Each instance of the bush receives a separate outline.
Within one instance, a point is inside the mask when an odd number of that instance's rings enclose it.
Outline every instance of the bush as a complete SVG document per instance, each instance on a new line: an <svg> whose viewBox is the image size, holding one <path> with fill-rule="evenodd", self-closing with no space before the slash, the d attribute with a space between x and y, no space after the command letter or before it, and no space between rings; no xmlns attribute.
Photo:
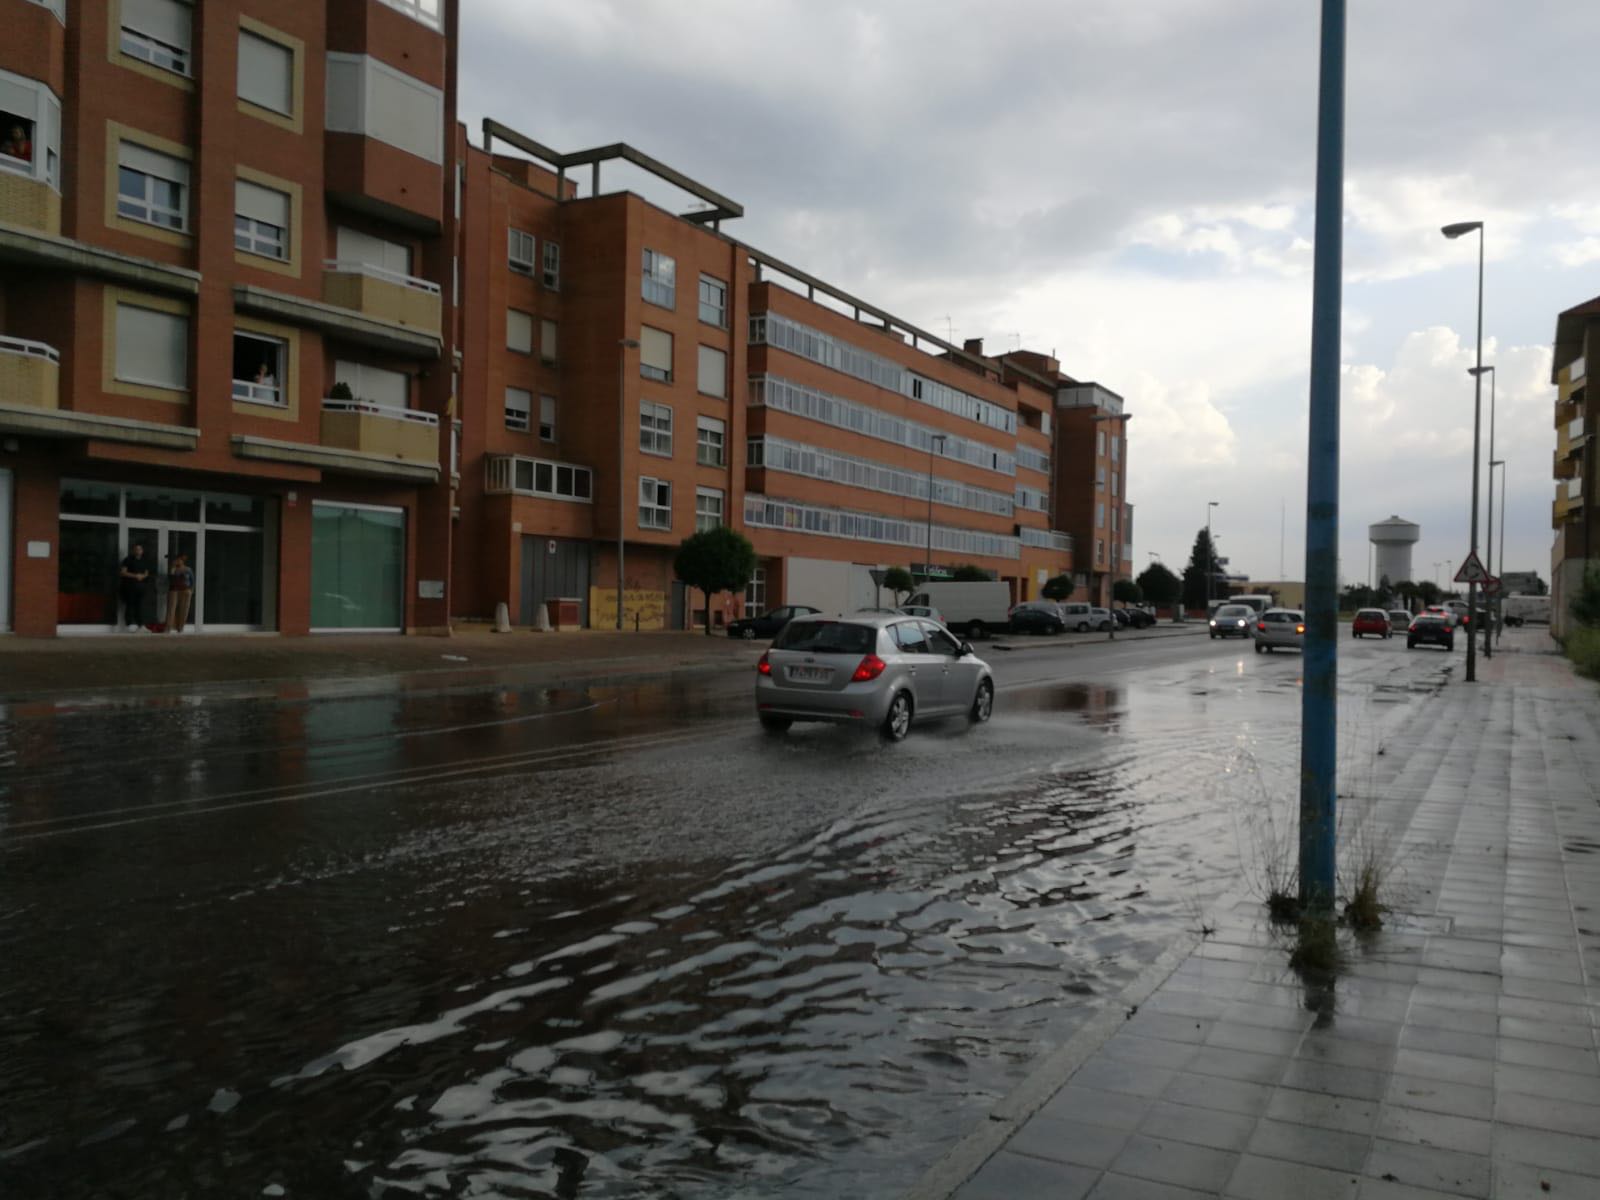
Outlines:
<svg viewBox="0 0 1600 1200"><path fill-rule="evenodd" d="M884 573L882 586L890 590L897 598L908 595L916 589L915 581L910 571L903 567L889 567Z"/></svg>
<svg viewBox="0 0 1600 1200"><path fill-rule="evenodd" d="M994 573L971 564L964 564L956 567L952 573L952 580L958 582L985 582L994 580Z"/></svg>
<svg viewBox="0 0 1600 1200"><path fill-rule="evenodd" d="M1052 577L1045 582L1041 589L1042 596L1046 599L1054 601L1063 601L1068 599L1072 594L1075 588L1075 583L1071 576L1063 574Z"/></svg>
<svg viewBox="0 0 1600 1200"><path fill-rule="evenodd" d="M1600 628L1581 626L1569 632L1564 645L1567 656L1572 660L1578 672L1592 679L1600 680Z"/></svg>

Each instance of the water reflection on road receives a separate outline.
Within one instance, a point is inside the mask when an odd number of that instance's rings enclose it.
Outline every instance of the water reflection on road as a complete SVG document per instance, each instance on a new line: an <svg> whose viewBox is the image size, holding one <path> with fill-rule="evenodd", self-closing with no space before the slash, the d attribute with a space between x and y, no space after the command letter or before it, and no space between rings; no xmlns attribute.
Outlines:
<svg viewBox="0 0 1600 1200"><path fill-rule="evenodd" d="M1277 692L1293 669L1245 677L1211 654L1153 673L1011 691L988 728L931 727L897 747L814 727L771 739L752 726L744 687L677 685L565 692L495 686L316 700L309 696L12 714L0 730L7 771L0 911L0 1182L57 1196L255 1194L276 1183L290 1195L891 1195L1156 954L1208 898L1237 882L1244 856L1223 778L1241 763L1281 781L1292 774L1295 741Z"/></svg>

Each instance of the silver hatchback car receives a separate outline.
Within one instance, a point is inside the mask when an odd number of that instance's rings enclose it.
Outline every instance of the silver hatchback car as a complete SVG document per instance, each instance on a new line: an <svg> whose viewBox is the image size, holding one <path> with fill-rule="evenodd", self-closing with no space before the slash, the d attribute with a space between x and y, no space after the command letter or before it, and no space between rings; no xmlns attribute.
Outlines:
<svg viewBox="0 0 1600 1200"><path fill-rule="evenodd" d="M858 614L842 617L811 616L793 619L759 660L755 695L757 714L765 730L782 733L795 721L824 721L880 728L886 739L897 742L906 736L914 720L964 714L974 723L987 722L993 710L994 682L990 667L942 626L928 619L896 615Z"/></svg>
<svg viewBox="0 0 1600 1200"><path fill-rule="evenodd" d="M1260 614L1251 630L1257 654L1280 648L1304 649L1305 619L1303 611L1273 607Z"/></svg>

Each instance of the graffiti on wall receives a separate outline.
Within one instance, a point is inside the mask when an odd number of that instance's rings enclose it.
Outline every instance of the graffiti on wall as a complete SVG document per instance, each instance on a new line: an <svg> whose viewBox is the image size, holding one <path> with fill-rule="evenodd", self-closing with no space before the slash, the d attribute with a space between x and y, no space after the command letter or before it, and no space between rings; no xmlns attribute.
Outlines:
<svg viewBox="0 0 1600 1200"><path fill-rule="evenodd" d="M666 628L667 600L665 592L640 589L629 589L624 592L624 625L625 629L660 630ZM617 618L616 589L591 587L589 595L590 628L599 630L615 628Z"/></svg>

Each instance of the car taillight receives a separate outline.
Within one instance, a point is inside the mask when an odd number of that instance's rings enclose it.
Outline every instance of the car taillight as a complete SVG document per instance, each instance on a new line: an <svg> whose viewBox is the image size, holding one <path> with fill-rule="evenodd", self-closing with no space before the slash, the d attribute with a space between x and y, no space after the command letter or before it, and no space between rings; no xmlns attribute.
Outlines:
<svg viewBox="0 0 1600 1200"><path fill-rule="evenodd" d="M1267 626L1266 626L1265 622L1258 622L1257 627L1258 631L1266 631Z"/></svg>
<svg viewBox="0 0 1600 1200"><path fill-rule="evenodd" d="M765 676L770 676L772 672L772 668L769 659L768 652L764 651L760 659L757 664L757 669L758 673Z"/></svg>
<svg viewBox="0 0 1600 1200"><path fill-rule="evenodd" d="M863 657L851 676L851 682L864 682L876 679L886 669L887 664L875 654L870 653Z"/></svg>
<svg viewBox="0 0 1600 1200"><path fill-rule="evenodd" d="M1305 626L1302 624L1298 624L1296 627L1297 634L1305 634Z"/></svg>

